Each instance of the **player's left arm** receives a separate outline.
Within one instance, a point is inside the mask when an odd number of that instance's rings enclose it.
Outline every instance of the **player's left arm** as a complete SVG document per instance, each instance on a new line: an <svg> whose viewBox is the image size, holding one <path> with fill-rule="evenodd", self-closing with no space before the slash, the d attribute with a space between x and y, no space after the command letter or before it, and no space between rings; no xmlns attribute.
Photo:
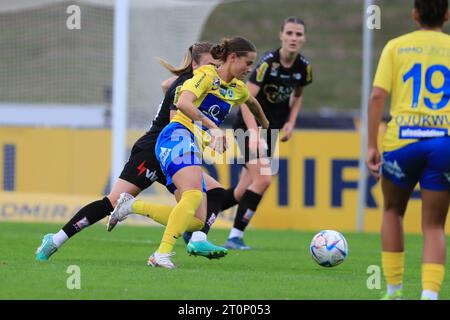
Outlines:
<svg viewBox="0 0 450 320"><path fill-rule="evenodd" d="M294 91L291 96L290 103L290 113L288 121L284 125L282 129L283 135L280 140L284 143L290 139L295 128L297 116L301 108L303 100L303 86L298 86Z"/></svg>

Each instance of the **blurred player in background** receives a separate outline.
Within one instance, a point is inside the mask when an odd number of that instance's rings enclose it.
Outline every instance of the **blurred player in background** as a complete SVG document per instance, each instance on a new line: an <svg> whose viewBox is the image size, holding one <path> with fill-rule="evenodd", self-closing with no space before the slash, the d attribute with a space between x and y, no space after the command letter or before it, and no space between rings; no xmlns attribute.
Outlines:
<svg viewBox="0 0 450 320"><path fill-rule="evenodd" d="M77 233L107 216L113 211L121 193L126 193L136 197L143 190L149 187L156 181L165 186L166 179L155 156L155 147L157 138L162 130L169 122L176 109L173 103L176 91L184 81L193 76L193 70L200 66L216 62L209 53L212 47L211 43L204 42L195 44L187 50L182 66L177 69L163 60L159 62L178 77L169 81L173 84L169 86L167 81L163 82L163 90L168 89L166 94L148 132L138 139L132 148L130 157L120 176L115 183L110 193L102 199L93 202L80 209L70 221L56 234L48 234L44 236L41 246L36 250L36 259L40 261L48 260L66 241ZM162 224L167 224L169 214L174 206L162 205L149 207L136 201L134 213L145 215ZM226 198L225 191L212 177L205 175L205 179L208 191L207 195L209 200L208 215L221 210L217 207ZM226 254L226 249L212 244L205 240L196 243L196 251L191 253L214 258L218 258ZM204 216L202 220L195 218L195 226L189 226L189 230L195 231L203 226ZM109 230L113 228L117 221L110 221Z"/></svg>
<svg viewBox="0 0 450 320"><path fill-rule="evenodd" d="M281 141L286 142L291 138L296 122L297 116L303 102L303 88L312 82L312 74L310 62L299 52L306 40L305 31L305 23L297 17L289 17L283 22L279 36L281 41L281 48L265 53L252 73L247 85L249 91L261 104L270 124L266 140L268 144L260 137L259 129L254 118L244 104L240 110L232 127L236 130L249 130L249 140L236 138L241 152L245 158L245 166L242 171L238 184L235 188L233 193L235 200L239 203L233 226L228 237L225 247L230 249L245 250L251 249L243 241L244 232L255 212L265 192L270 186L272 179L269 159L273 154L278 136L278 128L282 131Z"/></svg>
<svg viewBox="0 0 450 320"><path fill-rule="evenodd" d="M420 184L422 204L422 228L424 236L424 243L422 261L422 299L437 299L444 276L446 254L445 223L450 201L450 60L450 36L442 32L443 23L449 19L448 0L414 0L413 19L420 26L420 30L396 38L388 42L382 53L374 80L372 93L369 102L368 150L367 163L371 172L377 179L381 177L381 183L384 201L381 231L383 272L387 280L387 292L383 299L401 299L404 268L404 248L403 219L409 199L417 183ZM391 94L390 120L383 141L383 155L379 154L377 136L385 102Z"/></svg>
<svg viewBox="0 0 450 320"><path fill-rule="evenodd" d="M178 111L169 125L165 127L158 138L155 150L163 172L167 179L167 185L170 190L178 190L180 197L179 202L171 212L164 234L159 247L149 258L148 265L172 269L176 267L171 259L176 241L193 221L194 213L198 210L205 212L205 184L204 175L201 168L203 150L207 145L221 154L227 147L226 136L219 126L233 107L246 103L252 112L264 128L268 128L269 123L265 116L261 107L255 98L251 96L242 80L248 73L256 57L256 49L252 43L241 37L235 37L231 39L224 39L222 43L215 46L211 49L212 57L222 62L219 67L206 65L196 69L192 78L186 81L177 93L176 104Z"/></svg>

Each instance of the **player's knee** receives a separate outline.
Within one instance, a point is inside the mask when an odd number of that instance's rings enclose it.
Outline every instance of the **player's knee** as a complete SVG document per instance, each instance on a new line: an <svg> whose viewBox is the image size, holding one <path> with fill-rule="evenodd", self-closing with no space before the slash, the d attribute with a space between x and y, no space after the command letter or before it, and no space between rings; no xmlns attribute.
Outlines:
<svg viewBox="0 0 450 320"><path fill-rule="evenodd" d="M265 190L266 189L270 186L272 179L273 178L269 175L259 175L255 180L255 182L260 188Z"/></svg>
<svg viewBox="0 0 450 320"><path fill-rule="evenodd" d="M117 203L117 201L119 197L119 195L113 194L111 193L109 194L104 198L108 199L112 206L112 207L116 208L115 207Z"/></svg>

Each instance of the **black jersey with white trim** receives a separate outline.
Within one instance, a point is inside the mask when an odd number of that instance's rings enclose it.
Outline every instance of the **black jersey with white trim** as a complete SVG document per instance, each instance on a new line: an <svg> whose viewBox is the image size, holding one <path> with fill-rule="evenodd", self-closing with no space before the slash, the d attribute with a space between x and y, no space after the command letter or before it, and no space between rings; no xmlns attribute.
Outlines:
<svg viewBox="0 0 450 320"><path fill-rule="evenodd" d="M306 86L312 82L312 72L310 62L301 54L298 53L292 66L288 68L283 67L280 61L280 49L278 49L264 54L251 74L249 81L254 84L258 85L260 88L256 98L260 103L266 116L270 123L271 128L282 128L285 123L288 119L290 112L290 97L293 91L298 87ZM239 128L245 128L245 124L243 120L241 112L239 111L235 122L234 127Z"/></svg>
<svg viewBox="0 0 450 320"><path fill-rule="evenodd" d="M180 75L171 85L166 92L164 98L160 104L156 115L153 120L150 129L134 144L138 147L142 149L154 149L157 139L160 133L164 128L170 121L170 110L176 110L176 106L174 104L175 97L178 91L186 80L192 78L193 74L192 72L187 72Z"/></svg>

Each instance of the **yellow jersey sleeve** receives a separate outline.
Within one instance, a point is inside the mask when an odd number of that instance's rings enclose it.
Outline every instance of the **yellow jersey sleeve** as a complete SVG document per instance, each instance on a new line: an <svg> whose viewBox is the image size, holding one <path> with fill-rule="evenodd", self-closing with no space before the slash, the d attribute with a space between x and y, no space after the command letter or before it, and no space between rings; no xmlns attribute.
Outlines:
<svg viewBox="0 0 450 320"><path fill-rule="evenodd" d="M201 67L194 71L194 74L192 78L185 81L180 89L180 93L184 91L189 91L193 93L197 99L210 90L213 84L214 78L210 74L206 68Z"/></svg>
<svg viewBox="0 0 450 320"><path fill-rule="evenodd" d="M238 100L238 104L237 102L236 105L240 105L246 102L249 98L250 94L248 90L248 89L244 83L242 83L241 89L242 95L241 99Z"/></svg>
<svg viewBox="0 0 450 320"><path fill-rule="evenodd" d="M393 55L391 43L390 41L385 47L382 52L378 65L373 84L374 87L379 87L384 89L390 93L392 88L393 76L393 67L394 69L393 60Z"/></svg>

